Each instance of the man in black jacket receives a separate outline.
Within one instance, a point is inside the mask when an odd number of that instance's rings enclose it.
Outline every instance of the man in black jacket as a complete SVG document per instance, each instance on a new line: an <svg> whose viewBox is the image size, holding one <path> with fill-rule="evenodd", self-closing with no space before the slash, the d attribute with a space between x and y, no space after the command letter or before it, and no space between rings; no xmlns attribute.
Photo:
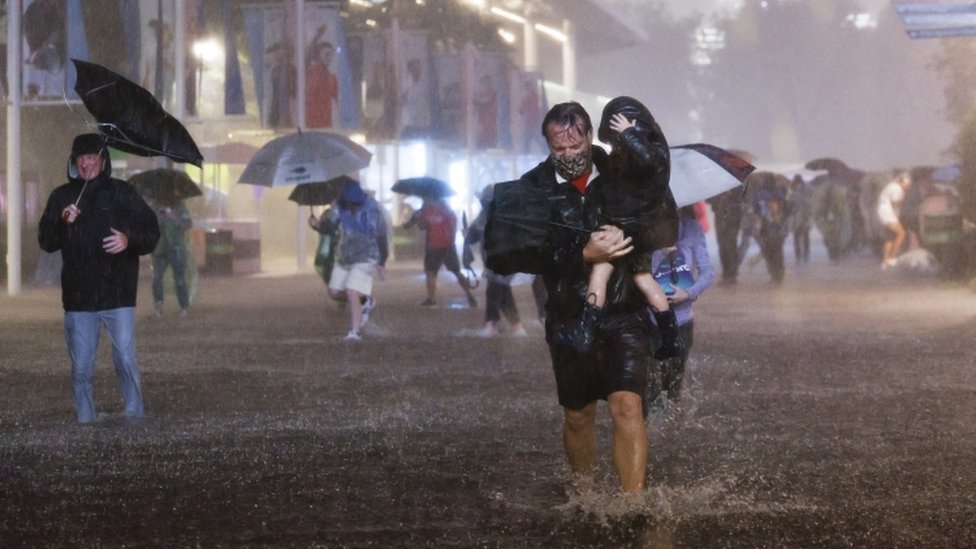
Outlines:
<svg viewBox="0 0 976 549"><path fill-rule="evenodd" d="M97 134L81 134L74 139L68 165L68 182L51 193L39 224L39 246L47 252L61 251L63 263L61 276L63 305L65 312L64 326L69 355L71 359L75 407L78 423L90 423L97 418L93 397L93 379L100 328L104 324L113 348L113 361L123 397L125 417L139 419L144 413L139 371L135 347L135 310L139 268L139 256L152 253L160 236L156 214L128 183L111 177L111 166L103 139Z"/></svg>
<svg viewBox="0 0 976 549"><path fill-rule="evenodd" d="M522 176L518 184L546 191L550 207L550 237L544 257L542 275L548 295L546 307L546 334L556 380L559 402L564 411L563 441L570 467L578 482L588 483L597 464L596 413L598 400L607 400L613 426L613 460L623 492L634 493L643 489L646 477L647 439L644 427L643 404L652 352L650 333L642 314L647 305L628 272L616 270L608 285L604 322L592 350L583 354L570 346L557 344L553 339L555 331L577 324L582 313L588 277L588 264L616 259L632 252L631 240L617 227L605 226L595 232L582 231L585 195L588 186L598 179L601 168L606 171L607 154L601 149L592 147L592 126L589 116L577 102L557 104L546 115L541 128L551 153L546 160Z"/></svg>

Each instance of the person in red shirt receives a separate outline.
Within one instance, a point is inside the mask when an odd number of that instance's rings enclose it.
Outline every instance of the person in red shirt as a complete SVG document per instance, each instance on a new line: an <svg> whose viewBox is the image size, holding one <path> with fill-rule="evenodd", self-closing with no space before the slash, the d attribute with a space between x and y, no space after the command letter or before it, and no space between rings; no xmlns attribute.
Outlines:
<svg viewBox="0 0 976 549"><path fill-rule="evenodd" d="M436 295L437 275L442 265L455 276L459 285L465 293L469 306L473 308L477 306L477 302L471 291L469 280L462 274L460 263L455 246L455 237L457 229L457 218L454 213L442 198L425 198L423 207L418 211L404 224L403 228L409 228L415 225L426 231L424 265L426 280L427 297L421 306L436 306Z"/></svg>

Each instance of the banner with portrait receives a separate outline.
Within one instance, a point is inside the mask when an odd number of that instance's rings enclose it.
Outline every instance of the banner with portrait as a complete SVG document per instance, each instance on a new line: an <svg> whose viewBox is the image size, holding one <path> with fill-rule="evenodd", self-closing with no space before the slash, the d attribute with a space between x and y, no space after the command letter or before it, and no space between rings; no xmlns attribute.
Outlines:
<svg viewBox="0 0 976 549"><path fill-rule="evenodd" d="M511 134L514 152L518 154L548 154L547 144L541 133L541 124L544 116L548 109L543 86L543 77L541 72L533 72L511 69L509 77L510 89Z"/></svg>
<svg viewBox="0 0 976 549"><path fill-rule="evenodd" d="M432 127L432 70L427 31L407 30L397 30L391 34L395 41L393 45L396 82L397 134L402 139L429 137Z"/></svg>
<svg viewBox="0 0 976 549"><path fill-rule="evenodd" d="M473 56L468 84L470 101L468 108L469 135L471 140L470 146L477 149L507 148L511 146L511 133L509 125L510 111L506 62L502 53L474 51L468 54Z"/></svg>
<svg viewBox="0 0 976 549"><path fill-rule="evenodd" d="M73 38L79 38L84 42L84 28L79 0L25 0L23 4L22 23L23 34L22 43L22 84L21 91L25 101L61 98L66 93L69 62L69 37L68 14L71 10ZM87 59L87 51L73 53Z"/></svg>
<svg viewBox="0 0 976 549"><path fill-rule="evenodd" d="M463 75L463 67L461 55L453 53L434 54L433 61L435 89L434 98L434 121L433 136L443 141L447 144L461 147L465 146L465 121Z"/></svg>

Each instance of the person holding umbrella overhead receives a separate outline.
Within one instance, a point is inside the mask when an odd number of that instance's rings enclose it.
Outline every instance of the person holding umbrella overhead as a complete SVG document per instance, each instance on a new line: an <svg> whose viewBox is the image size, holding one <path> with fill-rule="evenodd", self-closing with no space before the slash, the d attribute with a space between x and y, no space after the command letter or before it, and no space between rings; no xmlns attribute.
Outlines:
<svg viewBox="0 0 976 549"><path fill-rule="evenodd" d="M75 408L78 423L90 423L97 419L94 398L93 382L96 354L101 326L105 326L113 347L113 361L123 397L125 417L133 418L143 417L144 409L135 345L135 309L139 271L139 256L153 252L159 238L159 228L156 215L130 184L111 177L111 167L105 142L99 134L82 134L74 139L68 165L69 182L52 191L39 223L38 238L40 247L47 252L61 251L63 262L61 278L65 336L71 361Z"/></svg>
<svg viewBox="0 0 976 549"><path fill-rule="evenodd" d="M357 341L361 339L360 330L364 322L364 310L367 314L374 304L371 298L374 275L384 278L389 249L386 219L379 204L361 188L357 181L348 181L334 207L329 209L318 221L311 217L308 224L321 233L332 233L338 230L338 240L335 261L329 283L329 294L332 299L349 303L351 327L344 339L348 341Z"/></svg>
<svg viewBox="0 0 976 549"><path fill-rule="evenodd" d="M441 265L453 274L466 296L468 304L471 308L477 307L477 301L472 292L468 281L462 272L454 241L457 228L457 218L444 199L436 195L428 195L423 198L423 206L402 227L406 229L417 226L426 232L424 262L427 298L420 305L425 306L436 306L437 275Z"/></svg>

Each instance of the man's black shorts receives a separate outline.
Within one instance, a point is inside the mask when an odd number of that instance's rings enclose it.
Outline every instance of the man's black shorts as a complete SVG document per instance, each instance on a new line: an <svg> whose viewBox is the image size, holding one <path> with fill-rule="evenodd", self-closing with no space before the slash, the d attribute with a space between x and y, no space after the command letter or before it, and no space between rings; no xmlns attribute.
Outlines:
<svg viewBox="0 0 976 549"><path fill-rule="evenodd" d="M438 272L442 264L449 272L456 272L460 271L460 264L457 252L454 246L447 246L449 247L434 249L426 249L424 259L424 272Z"/></svg>
<svg viewBox="0 0 976 549"><path fill-rule="evenodd" d="M569 346L554 344L551 334L563 324L557 319L547 319L546 334L556 380L559 405L571 410L579 410L597 400L606 400L609 394L619 391L633 392L645 399L648 381L649 368L652 363L651 337L644 321L638 313L610 315L604 321L591 354L581 355Z"/></svg>

